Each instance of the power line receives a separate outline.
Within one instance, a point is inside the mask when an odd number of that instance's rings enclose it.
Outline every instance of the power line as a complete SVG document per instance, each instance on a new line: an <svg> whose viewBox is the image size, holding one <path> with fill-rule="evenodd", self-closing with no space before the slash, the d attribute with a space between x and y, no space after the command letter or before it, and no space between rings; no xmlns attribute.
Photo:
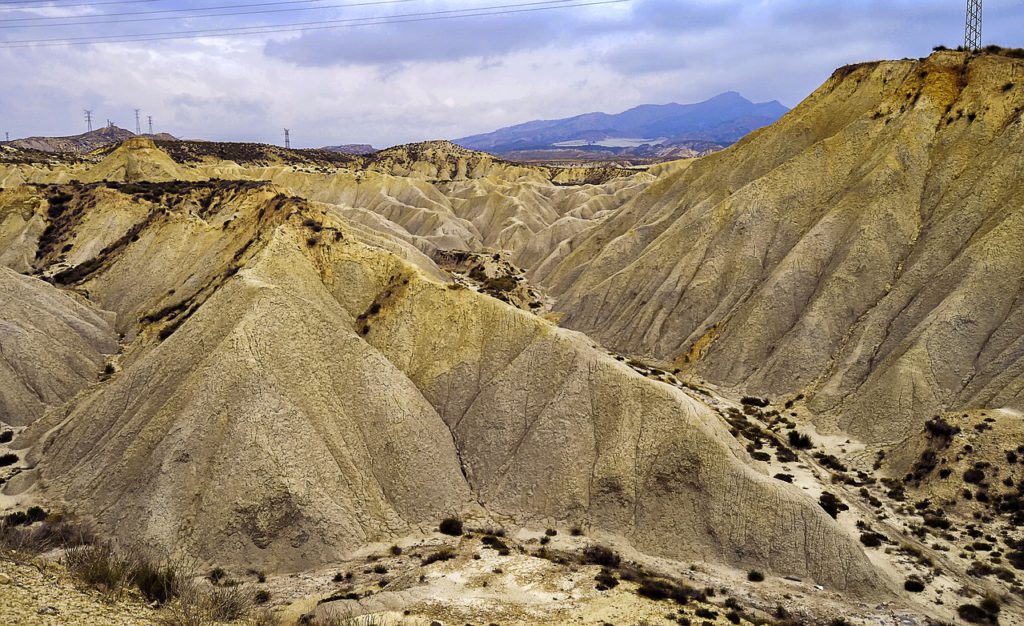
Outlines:
<svg viewBox="0 0 1024 626"><path fill-rule="evenodd" d="M85 45L104 43L122 43L264 34L315 31L361 26L434 21L476 17L507 15L567 8L574 8L625 3L633 0L547 0L543 1L463 9L360 18L286 24L152 33L8 41L0 43L0 49L40 46Z"/></svg>
<svg viewBox="0 0 1024 626"><path fill-rule="evenodd" d="M90 7L104 5L135 4L158 2L162 0L111 0L99 2L88 2L72 4L54 5L48 4L51 0L32 0L20 3L6 2L3 4L18 4L21 6L0 6L0 11L12 11L27 10L47 8L57 8Z"/></svg>
<svg viewBox="0 0 1024 626"><path fill-rule="evenodd" d="M55 16L0 19L0 28L29 28L78 26L82 25L128 23L184 19L190 19L231 16L280 13L392 4L412 2L417 0L378 0L354 3L271 9L191 15L174 15L158 17L112 20L106 18L122 16L166 14L171 13L185 13L197 11L208 11L269 6L299 4L307 4L311 2L321 2L325 0L290 0L273 2L226 5L212 7L150 11L140 11L78 16ZM86 19L91 21L84 21L37 24L12 24L10 22L72 20Z"/></svg>

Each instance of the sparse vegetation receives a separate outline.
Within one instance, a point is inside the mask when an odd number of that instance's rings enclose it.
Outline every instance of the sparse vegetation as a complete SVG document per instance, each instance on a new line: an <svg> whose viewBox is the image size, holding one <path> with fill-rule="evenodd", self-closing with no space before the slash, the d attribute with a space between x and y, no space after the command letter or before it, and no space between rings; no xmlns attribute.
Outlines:
<svg viewBox="0 0 1024 626"><path fill-rule="evenodd" d="M218 566L211 569L207 576L208 580L215 585L219 584L223 580L224 580L227 574L223 568Z"/></svg>
<svg viewBox="0 0 1024 626"><path fill-rule="evenodd" d="M425 566L438 562L448 561L456 557L453 549L449 547L443 547L422 559L421 564Z"/></svg>
<svg viewBox="0 0 1024 626"><path fill-rule="evenodd" d="M594 564L609 567L618 567L621 561L620 556L614 551L607 547L595 544L585 548L583 552L583 562L589 564Z"/></svg>
<svg viewBox="0 0 1024 626"><path fill-rule="evenodd" d="M25 512L17 512L9 514L0 522L0 549L15 551L28 554L38 554L56 548L66 548L93 544L96 540L95 533L88 524L58 514L48 515L41 521L32 521L43 510L34 507Z"/></svg>
<svg viewBox="0 0 1024 626"><path fill-rule="evenodd" d="M118 597L129 585L135 588L150 602L165 604L175 597L182 577L177 567L168 560L155 561L138 551L118 552L109 544L72 546L64 553L63 562L71 573L84 583L112 597Z"/></svg>
<svg viewBox="0 0 1024 626"><path fill-rule="evenodd" d="M741 404L745 405L750 406L761 408L767 407L770 403L768 399L758 398L756 397L746 396L741 399Z"/></svg>

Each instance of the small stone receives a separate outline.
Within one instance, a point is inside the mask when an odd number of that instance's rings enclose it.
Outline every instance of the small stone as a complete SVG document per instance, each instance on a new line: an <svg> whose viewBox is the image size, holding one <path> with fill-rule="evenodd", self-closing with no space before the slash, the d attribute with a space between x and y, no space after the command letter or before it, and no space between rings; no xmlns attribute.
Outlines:
<svg viewBox="0 0 1024 626"><path fill-rule="evenodd" d="M37 614L42 615L57 615L61 612L56 607L50 606L41 607L37 610Z"/></svg>
<svg viewBox="0 0 1024 626"><path fill-rule="evenodd" d="M0 584L9 584L11 581L11 577L5 574L1 573L0 574Z"/></svg>

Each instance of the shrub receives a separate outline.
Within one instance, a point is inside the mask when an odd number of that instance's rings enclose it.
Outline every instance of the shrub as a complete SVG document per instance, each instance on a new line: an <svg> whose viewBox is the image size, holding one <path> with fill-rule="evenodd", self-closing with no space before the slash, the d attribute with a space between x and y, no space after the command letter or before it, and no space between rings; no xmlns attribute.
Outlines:
<svg viewBox="0 0 1024 626"><path fill-rule="evenodd" d="M382 564L376 564L373 569L373 572L377 574L385 574L388 572L388 568Z"/></svg>
<svg viewBox="0 0 1024 626"><path fill-rule="evenodd" d="M841 511L844 511L850 509L847 505L838 500L838 498L829 492L823 492L819 498L819 504L829 515L835 519Z"/></svg>
<svg viewBox="0 0 1024 626"><path fill-rule="evenodd" d="M613 571L607 568L602 568L601 572L595 577L595 581L599 584L595 588L600 591L604 591L618 586L619 582L617 578L614 575Z"/></svg>
<svg viewBox="0 0 1024 626"><path fill-rule="evenodd" d="M693 600L706 601L705 593L688 585L660 579L644 578L637 589L637 594L653 600L665 600L670 599L680 604L686 604ZM626 579L625 573L621 576Z"/></svg>
<svg viewBox="0 0 1024 626"><path fill-rule="evenodd" d="M733 624L740 624L741 618L739 614L735 609L726 614L726 618Z"/></svg>
<svg viewBox="0 0 1024 626"><path fill-rule="evenodd" d="M16 454L12 453L6 453L0 456L0 467L4 467L12 465L18 462L19 458Z"/></svg>
<svg viewBox="0 0 1024 626"><path fill-rule="evenodd" d="M12 441L14 433L10 430L6 430L0 433L0 443L8 443Z"/></svg>
<svg viewBox="0 0 1024 626"><path fill-rule="evenodd" d="M141 556L136 556L130 574L130 580L149 601L164 604L174 597L179 575L175 566L168 561L156 562Z"/></svg>
<svg viewBox="0 0 1024 626"><path fill-rule="evenodd" d="M455 558L455 551L448 547L444 547L425 557L421 562L423 566L426 566L436 562L442 562Z"/></svg>
<svg viewBox="0 0 1024 626"><path fill-rule="evenodd" d="M593 564L611 567L618 567L621 561L620 557L616 552L604 546L598 545L593 545L585 548L583 552L583 562L589 564Z"/></svg>
<svg viewBox="0 0 1024 626"><path fill-rule="evenodd" d="M211 569L207 576L208 580L215 585L219 584L226 576L226 571L222 568L218 566Z"/></svg>
<svg viewBox="0 0 1024 626"><path fill-rule="evenodd" d="M957 434L961 432L960 428L953 426L940 416L937 416L932 419L925 422L925 427L929 435L937 438L946 440L950 439Z"/></svg>
<svg viewBox="0 0 1024 626"><path fill-rule="evenodd" d="M463 522L459 519L454 517L450 517L442 520L439 526L439 531L444 534L452 536L461 536L463 533Z"/></svg>
<svg viewBox="0 0 1024 626"><path fill-rule="evenodd" d="M18 511L8 514L4 518L4 523L13 526L24 526L29 525L47 519L47 512L39 506L33 506L24 511Z"/></svg>
<svg viewBox="0 0 1024 626"><path fill-rule="evenodd" d="M552 537L557 535L557 530L553 529L548 529L544 532L546 536Z"/></svg>
<svg viewBox="0 0 1024 626"><path fill-rule="evenodd" d="M968 622L975 623L996 623L993 620L994 616L991 615L978 606L971 604L965 604L958 607L957 612L961 618Z"/></svg>
<svg viewBox="0 0 1024 626"><path fill-rule="evenodd" d="M885 536L873 531L861 533L860 540L863 545L867 547L879 547L885 539Z"/></svg>
<svg viewBox="0 0 1024 626"><path fill-rule="evenodd" d="M912 578L905 579L904 585L904 589L909 592L916 593L924 591L925 585L923 581L917 578Z"/></svg>
<svg viewBox="0 0 1024 626"><path fill-rule="evenodd" d="M131 579L132 565L129 560L116 554L109 544L89 546L79 546L67 550L63 558L64 564L73 575L86 584L101 591L111 597L118 597Z"/></svg>
<svg viewBox="0 0 1024 626"><path fill-rule="evenodd" d="M583 534L583 530L579 527L573 527L570 531L571 536L582 536Z"/></svg>
<svg viewBox="0 0 1024 626"><path fill-rule="evenodd" d="M794 478L793 475L785 473L778 473L774 475L774 478L788 483L793 483Z"/></svg>
<svg viewBox="0 0 1024 626"><path fill-rule="evenodd" d="M753 406L761 408L767 407L769 404L769 400L755 397L746 396L741 399L741 404L749 406Z"/></svg>
<svg viewBox="0 0 1024 626"><path fill-rule="evenodd" d="M265 604L270 601L271 597L270 592L264 589L259 589L254 595L254 599L255 603L260 604Z"/></svg>
<svg viewBox="0 0 1024 626"><path fill-rule="evenodd" d="M825 467L837 472L847 472L847 467L840 462L838 458L832 455L819 452L814 454L814 457Z"/></svg>
<svg viewBox="0 0 1024 626"><path fill-rule="evenodd" d="M747 575L747 580L751 582L761 582L765 580L765 575L761 572L757 570L750 570Z"/></svg>
<svg viewBox="0 0 1024 626"><path fill-rule="evenodd" d="M39 523L28 526L18 526L10 524L5 520L0 523L0 548L22 552L36 554L60 547L71 547L91 544L95 543L95 534L88 524L54 515Z"/></svg>
<svg viewBox="0 0 1024 626"><path fill-rule="evenodd" d="M497 551L500 556L507 556L510 554L510 550L507 544L498 537L493 535L487 535L482 538L483 544L488 547Z"/></svg>
<svg viewBox="0 0 1024 626"><path fill-rule="evenodd" d="M980 469L972 468L965 471L963 475L963 480L968 483L975 484L981 483L985 478L985 473Z"/></svg>
<svg viewBox="0 0 1024 626"><path fill-rule="evenodd" d="M390 549L390 552L393 556L397 556L401 555L403 551L401 547L396 545L392 545Z"/></svg>
<svg viewBox="0 0 1024 626"><path fill-rule="evenodd" d="M229 587L215 587L207 593L205 603L208 607L209 614L215 621L228 622L235 621L245 617L253 608L255 598L243 588L235 586Z"/></svg>
<svg viewBox="0 0 1024 626"><path fill-rule="evenodd" d="M788 432L788 442L795 448L803 450L809 449L813 447L813 443L808 435L800 433L794 429Z"/></svg>

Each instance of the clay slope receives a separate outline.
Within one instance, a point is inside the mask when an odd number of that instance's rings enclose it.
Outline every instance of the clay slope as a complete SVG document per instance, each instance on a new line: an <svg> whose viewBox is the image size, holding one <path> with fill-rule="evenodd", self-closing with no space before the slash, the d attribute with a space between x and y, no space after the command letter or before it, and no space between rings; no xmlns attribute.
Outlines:
<svg viewBox="0 0 1024 626"><path fill-rule="evenodd" d="M943 52L924 60L874 63L843 68L781 121L750 136L732 148L663 175L609 219L572 238L563 248L571 250L536 267L533 275L558 295L565 325L584 331L619 350L660 359L729 387L759 395L807 394L812 408L849 433L872 442L893 442L918 429L926 418L946 408L1024 406L1024 243L1024 164L1022 61L996 55Z"/></svg>
<svg viewBox="0 0 1024 626"><path fill-rule="evenodd" d="M48 407L60 405L75 395L79 390L96 381L104 366L105 355L117 352L117 336L113 331L109 319L73 297L38 279L18 274L0 265L0 395L0 422L16 426L24 426L38 418Z"/></svg>
<svg viewBox="0 0 1024 626"><path fill-rule="evenodd" d="M118 328L129 337L115 375L36 422L20 437L38 468L8 485L6 494L31 493L94 516L122 541L144 541L218 562L287 569L329 562L368 541L435 525L440 516L456 513L501 524L571 523L626 537L642 550L671 557L702 559L805 576L855 593L878 589L881 583L855 542L801 490L758 473L713 410L671 386L648 380L593 346L589 339L451 282L413 246L345 220L339 208L290 198L269 185L217 182L196 190L187 185L87 185L57 189L70 217L37 269L118 314ZM126 223L105 246L90 245L89 223ZM61 259L87 249L97 250L90 258Z"/></svg>

